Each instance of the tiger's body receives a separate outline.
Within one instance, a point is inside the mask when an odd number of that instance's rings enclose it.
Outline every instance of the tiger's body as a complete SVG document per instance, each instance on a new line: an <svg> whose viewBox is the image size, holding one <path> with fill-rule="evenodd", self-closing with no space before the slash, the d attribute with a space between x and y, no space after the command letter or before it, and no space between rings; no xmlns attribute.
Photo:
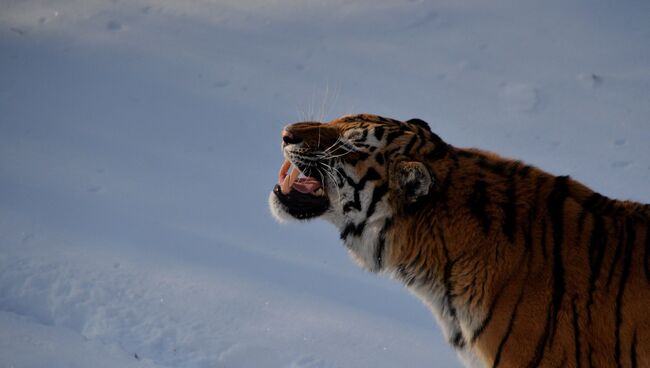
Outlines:
<svg viewBox="0 0 650 368"><path fill-rule="evenodd" d="M361 266L371 271L386 273L401 281L431 309L446 337L469 367L650 367L650 205L607 199L567 176L556 177L529 165L475 149L460 149L443 142L421 119L404 122L366 114L342 117L327 124L299 123L287 127L284 133L284 157L307 176L317 176L325 193L322 198L310 198L314 193L298 193L301 184L276 188L269 201L277 218L305 218L321 216L336 225L349 252Z"/></svg>

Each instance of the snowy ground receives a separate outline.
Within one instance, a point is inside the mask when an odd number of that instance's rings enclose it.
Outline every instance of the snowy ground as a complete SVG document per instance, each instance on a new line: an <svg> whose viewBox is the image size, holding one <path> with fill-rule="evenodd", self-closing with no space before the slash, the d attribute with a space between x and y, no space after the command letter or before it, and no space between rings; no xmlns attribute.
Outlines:
<svg viewBox="0 0 650 368"><path fill-rule="evenodd" d="M308 117L330 119L345 113L369 112L404 119L422 117L447 141L458 146L477 146L528 161L557 174L569 174L607 195L650 202L650 4L646 1L495 1L442 1L334 0L292 1L50 0L0 1L0 367L458 367L457 361L427 310L395 282L363 273L349 260L331 227L320 222L280 226L271 219L265 204L280 162L279 133L284 124Z"/></svg>

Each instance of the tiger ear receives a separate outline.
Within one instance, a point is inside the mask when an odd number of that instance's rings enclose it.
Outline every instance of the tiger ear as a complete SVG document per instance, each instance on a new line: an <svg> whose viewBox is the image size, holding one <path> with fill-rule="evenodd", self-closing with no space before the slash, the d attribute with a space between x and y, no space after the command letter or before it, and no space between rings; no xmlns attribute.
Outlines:
<svg viewBox="0 0 650 368"><path fill-rule="evenodd" d="M400 198L406 206L412 205L428 195L431 187L433 183L433 179L427 167L422 162L414 161L403 161L396 164L393 177L392 184L399 194Z"/></svg>

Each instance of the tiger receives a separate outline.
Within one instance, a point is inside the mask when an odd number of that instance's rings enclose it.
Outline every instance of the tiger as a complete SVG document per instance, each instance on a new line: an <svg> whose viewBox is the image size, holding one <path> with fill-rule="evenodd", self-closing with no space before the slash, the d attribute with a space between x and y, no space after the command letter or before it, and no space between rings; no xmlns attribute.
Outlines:
<svg viewBox="0 0 650 368"><path fill-rule="evenodd" d="M281 133L284 161L269 199L270 210L278 221L323 219L335 225L349 254L363 269L395 278L426 304L465 367L650 367L650 205L607 198L570 177L555 176L530 165L475 148L457 148L443 141L422 119L402 121L370 114L346 115L329 122L300 122L286 126Z"/></svg>

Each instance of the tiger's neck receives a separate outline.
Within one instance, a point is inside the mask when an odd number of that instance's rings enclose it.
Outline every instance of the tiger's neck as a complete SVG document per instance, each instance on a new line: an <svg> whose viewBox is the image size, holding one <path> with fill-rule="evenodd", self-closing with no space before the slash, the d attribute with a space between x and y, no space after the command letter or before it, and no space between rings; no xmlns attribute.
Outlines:
<svg viewBox="0 0 650 368"><path fill-rule="evenodd" d="M394 230L390 235L385 249L386 259L383 271L387 272L400 281L427 305L440 325L447 340L465 359L474 361L473 345L487 314L489 303L503 282L508 271L490 267L489 262L494 259L485 249L479 249L488 240L482 235L472 236L472 228L467 228L454 231L451 224L457 223L458 219L454 217L434 216L427 219L422 218L409 220L395 219Z"/></svg>

